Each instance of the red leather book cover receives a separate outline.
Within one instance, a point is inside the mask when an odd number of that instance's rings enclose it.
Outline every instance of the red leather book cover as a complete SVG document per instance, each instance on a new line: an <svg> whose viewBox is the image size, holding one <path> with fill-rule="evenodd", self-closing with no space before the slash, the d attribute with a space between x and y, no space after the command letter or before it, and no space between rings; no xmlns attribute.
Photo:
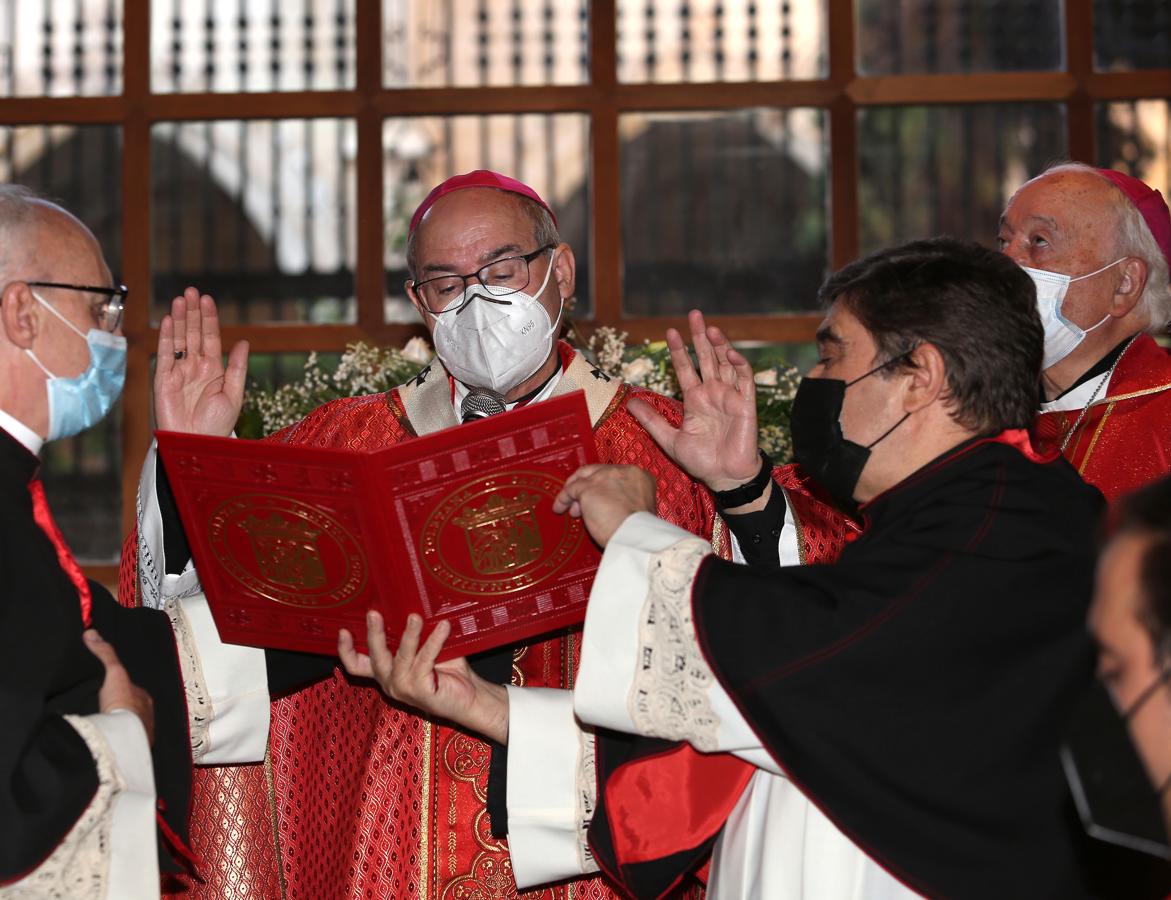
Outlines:
<svg viewBox="0 0 1171 900"><path fill-rule="evenodd" d="M345 626L364 650L366 609L382 611L390 644L396 647L409 612L423 615L425 636L440 619L449 619L453 627L441 658L471 654L581 622L600 555L580 520L552 513L552 501L570 474L597 457L587 410L580 391L368 453L165 432L155 434L202 584L222 639L255 646L335 654L338 629Z"/></svg>

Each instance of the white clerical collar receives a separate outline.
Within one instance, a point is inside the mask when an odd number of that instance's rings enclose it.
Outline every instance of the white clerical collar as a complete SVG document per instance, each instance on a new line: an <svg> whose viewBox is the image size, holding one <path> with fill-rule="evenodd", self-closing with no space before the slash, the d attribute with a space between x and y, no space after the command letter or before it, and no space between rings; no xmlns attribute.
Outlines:
<svg viewBox="0 0 1171 900"><path fill-rule="evenodd" d="M1100 375L1089 379L1072 390L1051 401L1040 403L1040 413L1072 411L1079 411L1083 409L1094 399L1102 399L1108 395L1108 382L1114 369Z"/></svg>
<svg viewBox="0 0 1171 900"><path fill-rule="evenodd" d="M558 370L553 374L537 394L528 400L527 403L539 402L550 397L560 380L564 372L563 368L559 366ZM454 388L453 406L458 421L463 400L470 393L470 389L460 381L453 378ZM518 403L514 401L505 403L506 411L512 410Z"/></svg>
<svg viewBox="0 0 1171 900"><path fill-rule="evenodd" d="M0 409L0 427L32 453L34 456L38 455L44 443L43 439L27 426L4 411Z"/></svg>

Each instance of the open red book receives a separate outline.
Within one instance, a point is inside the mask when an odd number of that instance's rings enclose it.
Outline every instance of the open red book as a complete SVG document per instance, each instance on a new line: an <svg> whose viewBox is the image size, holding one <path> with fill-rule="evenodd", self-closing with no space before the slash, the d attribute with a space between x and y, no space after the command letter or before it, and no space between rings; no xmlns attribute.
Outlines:
<svg viewBox="0 0 1171 900"><path fill-rule="evenodd" d="M586 406L580 391L369 453L315 448L157 431L159 447L205 592L222 639L247 645L335 654L338 628L347 627L364 650L366 609L382 611L391 647L396 647L409 611L423 615L425 636L441 618L453 625L442 659L478 652L581 622L600 555L579 519L553 513L551 503L570 473L597 458Z"/></svg>

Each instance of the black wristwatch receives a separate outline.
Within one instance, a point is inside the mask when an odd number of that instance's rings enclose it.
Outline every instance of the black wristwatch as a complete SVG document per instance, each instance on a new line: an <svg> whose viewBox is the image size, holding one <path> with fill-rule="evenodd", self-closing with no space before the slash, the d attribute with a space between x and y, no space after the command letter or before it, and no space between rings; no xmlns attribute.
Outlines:
<svg viewBox="0 0 1171 900"><path fill-rule="evenodd" d="M773 463L771 459L763 449L757 449L761 460L761 466L757 474L749 481L733 489L712 492L712 496L719 508L724 509L730 509L745 505L754 501L761 497L771 479L773 467Z"/></svg>

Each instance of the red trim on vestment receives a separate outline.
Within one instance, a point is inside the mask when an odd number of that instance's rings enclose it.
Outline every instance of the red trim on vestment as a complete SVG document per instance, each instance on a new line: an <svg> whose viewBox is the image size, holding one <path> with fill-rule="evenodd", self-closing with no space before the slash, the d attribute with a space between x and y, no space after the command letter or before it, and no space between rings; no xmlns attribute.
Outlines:
<svg viewBox="0 0 1171 900"><path fill-rule="evenodd" d="M1028 429L1007 429L997 434L972 439L955 447L933 462L917 470L899 482L859 506L863 521L863 532L869 525L868 517L864 515L865 510L872 506L881 499L905 487L912 485L941 468L962 458L985 444L998 443L1009 446L1017 450L1031 462L1038 464L1048 464L1060 458L1060 451L1053 451L1049 453L1039 453L1032 445Z"/></svg>
<svg viewBox="0 0 1171 900"><path fill-rule="evenodd" d="M780 758L769 747L764 747L783 774L809 802L813 805L858 848L889 875L905 887L923 896L932 896L923 888L914 884L912 878L891 861L869 847L856 832L834 816L830 812L805 785L803 781L796 778ZM692 606L697 644L713 674L722 682L719 671L714 664L714 656L707 645L705 630L700 627L697 614L699 608L693 602ZM762 730L736 692L725 691L745 721L758 736ZM699 572L693 584L693 601L695 587L699 581Z"/></svg>
<svg viewBox="0 0 1171 900"><path fill-rule="evenodd" d="M52 517L45 495L43 484L40 479L33 479L27 486L32 499L33 518L54 546L60 566L78 590L81 616L84 626L88 629L92 623L92 596L88 582L70 550L62 534Z"/></svg>
<svg viewBox="0 0 1171 900"><path fill-rule="evenodd" d="M192 875L198 878L198 868L202 863L195 854L172 829L163 817L164 803L161 798L157 800L155 813L156 823L166 843L171 856L178 862L184 865Z"/></svg>

